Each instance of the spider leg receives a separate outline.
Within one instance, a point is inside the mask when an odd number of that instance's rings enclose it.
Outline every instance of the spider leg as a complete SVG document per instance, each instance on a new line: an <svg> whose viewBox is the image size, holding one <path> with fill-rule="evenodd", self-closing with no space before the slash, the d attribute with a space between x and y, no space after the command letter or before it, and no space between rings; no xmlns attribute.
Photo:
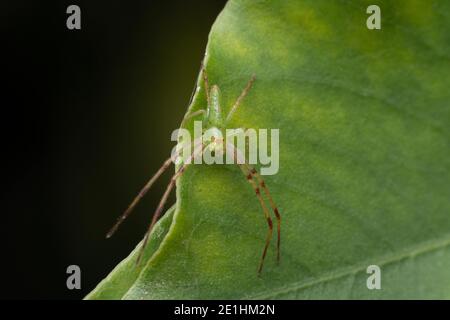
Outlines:
<svg viewBox="0 0 450 320"><path fill-rule="evenodd" d="M260 192L260 189L256 183L253 179L252 174L247 169L244 165L239 165L247 180L252 186L264 212L264 214L268 224L268 231L265 244L261 258L258 270L258 274L261 274L266 254L272 237L273 229L273 223L266 205L265 204Z"/></svg>
<svg viewBox="0 0 450 320"><path fill-rule="evenodd" d="M197 86L198 78L197 79L194 86L193 90L192 90L188 105L188 107L190 106L193 100L195 94L197 90ZM198 73L199 75L201 71L202 72L203 67L203 63L204 59L203 59L200 64L200 71L199 69Z"/></svg>
<svg viewBox="0 0 450 320"><path fill-rule="evenodd" d="M255 81L256 77L255 75L252 75L251 79L248 82L246 86L238 98L235 103L232 107L226 118L226 121L230 121L229 120L235 112L236 110L239 106L241 102L248 93L252 86L254 81Z"/></svg>
<svg viewBox="0 0 450 320"><path fill-rule="evenodd" d="M252 176L256 178L259 184L259 185L264 191L266 195L269 200L269 202L277 220L277 261L279 264L280 258L280 232L281 216L275 203L270 193L268 188L265 183L263 179L256 169L252 166L248 164L245 164L245 165Z"/></svg>
<svg viewBox="0 0 450 320"><path fill-rule="evenodd" d="M106 238L110 238L117 230L123 222L133 211L136 206L156 181L165 171L170 165L179 155L183 148L179 148L181 149L173 156L164 161L163 165L157 171L150 179L141 190L121 216L120 215L116 222L106 235ZM194 150L195 146L202 141L198 139L194 141Z"/></svg>
<svg viewBox="0 0 450 320"><path fill-rule="evenodd" d="M121 224L132 212L135 207L139 202L145 195L154 183L169 166L172 162L172 158L170 156L163 164L159 169L141 190L128 207L122 215L118 218L116 222L111 229L107 232L106 238L110 238L117 230Z"/></svg>
<svg viewBox="0 0 450 320"><path fill-rule="evenodd" d="M187 114L185 116L182 121L180 125L180 128L183 127L183 126L187 120L198 115L203 114L206 112L204 109L199 109L201 110L198 110L194 112Z"/></svg>
<svg viewBox="0 0 450 320"><path fill-rule="evenodd" d="M201 111L199 110L189 114L186 114L182 120L181 125L180 123L180 128L184 125L185 121L189 119L190 118L202 113L206 112L205 110ZM197 87L198 78L193 89L189 100L188 107L190 106L193 100L194 96L197 91L198 85ZM200 64L200 69L198 74L203 73L204 66L203 63L203 59Z"/></svg>
<svg viewBox="0 0 450 320"><path fill-rule="evenodd" d="M273 223L269 213L269 211L261 195L260 189L255 181L252 173L245 164L241 164L238 160L237 162L240 168L244 174L247 180L253 188L263 210L266 219L268 224L268 231L265 244L263 251L258 269L258 274L261 274L266 254L272 237L273 229ZM231 144L227 142L227 151L233 151L234 159L238 159L238 150Z"/></svg>
<svg viewBox="0 0 450 320"><path fill-rule="evenodd" d="M178 170L172 177L166 189L153 216L145 235L142 246L139 253L136 263L137 265L139 264L143 254L152 230L155 224L158 220L161 215L162 211L170 193L174 187L178 178L184 173L187 167L192 161L192 160L198 152L202 152L204 147L202 143L199 148L194 150L190 157L191 161L182 165Z"/></svg>

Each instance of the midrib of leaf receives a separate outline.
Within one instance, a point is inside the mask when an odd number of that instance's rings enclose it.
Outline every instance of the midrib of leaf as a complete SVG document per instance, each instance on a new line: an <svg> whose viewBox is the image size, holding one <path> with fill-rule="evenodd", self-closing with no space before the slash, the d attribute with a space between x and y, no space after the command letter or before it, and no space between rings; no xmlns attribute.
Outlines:
<svg viewBox="0 0 450 320"><path fill-rule="evenodd" d="M299 281L285 286L281 286L260 294L249 296L245 296L241 299L269 299L277 296L281 294L285 294L291 292L297 292L316 285L328 282L351 275L355 275L360 272L365 271L367 267L375 261L377 261L377 265L380 267L402 261L406 259L411 259L434 251L438 251L450 246L450 233L443 238L443 239L428 241L416 246L409 247L396 254L385 255L379 258L373 257L366 261L361 263L356 266L339 269L338 271L323 274L322 276L313 280L305 281Z"/></svg>

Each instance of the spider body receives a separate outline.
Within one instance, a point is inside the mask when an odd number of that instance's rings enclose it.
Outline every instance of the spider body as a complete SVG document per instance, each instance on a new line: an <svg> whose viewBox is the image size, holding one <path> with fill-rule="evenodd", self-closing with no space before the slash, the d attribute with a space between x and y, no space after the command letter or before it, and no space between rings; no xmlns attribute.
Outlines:
<svg viewBox="0 0 450 320"><path fill-rule="evenodd" d="M209 96L209 102L207 106L206 113L204 114L203 121L205 128L210 128L215 127L218 129L224 129L226 126L226 124L222 117L222 114L220 106L220 90L217 85L213 85L210 91Z"/></svg>

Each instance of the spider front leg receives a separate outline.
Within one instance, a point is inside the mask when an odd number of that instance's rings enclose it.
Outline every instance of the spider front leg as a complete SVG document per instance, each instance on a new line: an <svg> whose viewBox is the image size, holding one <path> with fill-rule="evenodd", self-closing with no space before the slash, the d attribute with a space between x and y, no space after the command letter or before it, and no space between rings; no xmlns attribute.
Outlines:
<svg viewBox="0 0 450 320"><path fill-rule="evenodd" d="M201 114L205 114L206 112L206 110L202 109L195 111L191 113L186 114L182 121L180 125L180 128L182 128L187 120L191 118Z"/></svg>
<svg viewBox="0 0 450 320"><path fill-rule="evenodd" d="M209 82L206 70L202 61L201 68L201 72L203 79L204 88L207 102L207 108L210 108L211 104L211 94L209 84ZM186 114L182 121L180 125L180 128L184 126L185 122L189 119L198 115L202 115L209 114L208 110L202 109ZM191 98L191 103L192 101L192 96Z"/></svg>
<svg viewBox="0 0 450 320"><path fill-rule="evenodd" d="M172 162L174 162L180 155L181 150L183 150L182 146L176 153L166 160L163 164L159 169L151 178L140 191L122 215L118 218L116 222L111 229L107 232L106 238L110 238L117 230L120 226L133 211L136 206L145 195L150 189L160 176L165 172ZM194 141L194 149L201 143L201 139Z"/></svg>
<svg viewBox="0 0 450 320"><path fill-rule="evenodd" d="M153 216L150 224L146 232L136 263L137 265L139 264L143 254L146 246L148 242L149 237L154 226L158 220L161 215L162 211L170 193L174 187L178 178L184 173L187 167L192 161L196 155L203 152L204 146L202 142L199 146L194 146L194 150L190 156L188 163L184 163L172 177L167 187Z"/></svg>
<svg viewBox="0 0 450 320"><path fill-rule="evenodd" d="M163 174L173 161L172 157L169 157L163 164L140 191L122 215L118 218L116 222L106 235L106 238L110 238L117 231L120 226L128 217L133 211L136 206L149 190L159 177Z"/></svg>
<svg viewBox="0 0 450 320"><path fill-rule="evenodd" d="M238 98L235 103L232 107L226 118L227 123L231 118L239 106L242 100L243 100L250 90L252 86L254 81L255 81L256 77L255 75L252 75L251 79L248 82L246 86Z"/></svg>

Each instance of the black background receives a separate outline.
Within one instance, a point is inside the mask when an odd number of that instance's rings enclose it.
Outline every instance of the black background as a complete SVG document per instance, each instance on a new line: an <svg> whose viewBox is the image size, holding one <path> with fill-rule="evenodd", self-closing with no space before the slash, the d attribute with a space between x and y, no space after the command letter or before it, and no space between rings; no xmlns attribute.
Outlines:
<svg viewBox="0 0 450 320"><path fill-rule="evenodd" d="M164 180L159 183L114 238L105 241L105 233L146 180L169 154L172 147L169 134L178 126L185 111L199 68L210 28L225 2L216 0L162 1L8 1L2 3L1 16L2 80L1 116L2 160L0 298L55 299L81 299L130 252L141 238L165 186ZM72 264L80 265L82 273L82 289L69 291L66 287L66 267ZM66 25L66 9L71 3L81 7L82 30L67 30Z"/></svg>

